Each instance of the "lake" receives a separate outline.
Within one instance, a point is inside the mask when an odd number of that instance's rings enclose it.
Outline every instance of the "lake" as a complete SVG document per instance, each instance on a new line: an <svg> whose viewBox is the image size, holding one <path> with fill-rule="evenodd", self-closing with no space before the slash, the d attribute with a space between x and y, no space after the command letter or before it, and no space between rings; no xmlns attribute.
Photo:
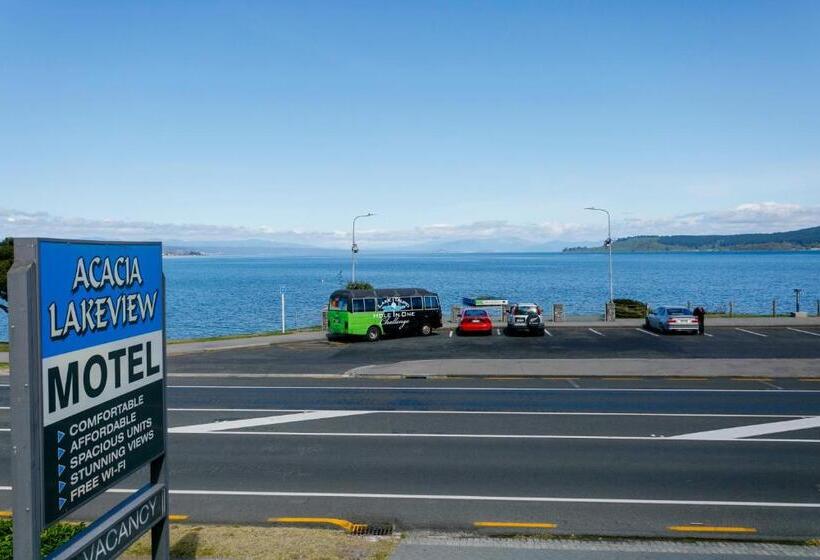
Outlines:
<svg viewBox="0 0 820 560"><path fill-rule="evenodd" d="M350 272L349 257L177 257L164 259L167 282L167 325L169 338L183 338L277 330L280 326L280 288L286 293L286 321L289 328L320 324L320 312L330 292L344 284ZM533 301L550 309L552 303L564 303L567 315L601 314L608 295L607 258L605 254L518 253L496 254L373 255L363 254L358 261L357 278L379 287L422 287L438 292L446 309L470 295L496 295L512 300ZM772 298L777 298L780 313L794 310L793 288L802 288L801 307L814 315L820 292L820 251L808 252L614 254L614 296L638 299L653 304L680 304L705 305L709 310L726 309L731 301L737 313L770 313ZM7 340L7 316L0 312L0 340Z"/></svg>

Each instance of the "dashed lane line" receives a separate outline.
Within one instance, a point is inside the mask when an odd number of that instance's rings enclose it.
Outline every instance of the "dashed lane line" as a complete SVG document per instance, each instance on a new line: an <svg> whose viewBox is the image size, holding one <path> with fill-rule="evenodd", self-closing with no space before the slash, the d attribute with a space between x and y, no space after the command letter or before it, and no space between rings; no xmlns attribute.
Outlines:
<svg viewBox="0 0 820 560"><path fill-rule="evenodd" d="M767 337L767 335L753 331L741 328L736 327L735 330L753 335L760 337Z"/></svg>
<svg viewBox="0 0 820 560"><path fill-rule="evenodd" d="M796 332L810 335L820 337L820 333L795 328L791 327L787 327L787 329Z"/></svg>
<svg viewBox="0 0 820 560"><path fill-rule="evenodd" d="M658 334L642 328L636 328L635 330L644 334L650 335L654 337L659 337L660 335Z"/></svg>
<svg viewBox="0 0 820 560"><path fill-rule="evenodd" d="M478 521L473 523L473 526L477 528L513 528L536 529L553 529L557 527L556 523L533 522L516 522L494 521Z"/></svg>
<svg viewBox="0 0 820 560"><path fill-rule="evenodd" d="M592 328L588 328L588 330L595 334L599 336L604 337L605 335L597 330Z"/></svg>
<svg viewBox="0 0 820 560"><path fill-rule="evenodd" d="M551 337L553 336L550 332L550 331L545 328L544 331L544 332L547 336Z"/></svg>
<svg viewBox="0 0 820 560"><path fill-rule="evenodd" d="M697 533L716 533L739 534L752 534L757 533L757 528L734 526L713 526L694 524L689 525L680 525L667 527L667 530L674 532Z"/></svg>

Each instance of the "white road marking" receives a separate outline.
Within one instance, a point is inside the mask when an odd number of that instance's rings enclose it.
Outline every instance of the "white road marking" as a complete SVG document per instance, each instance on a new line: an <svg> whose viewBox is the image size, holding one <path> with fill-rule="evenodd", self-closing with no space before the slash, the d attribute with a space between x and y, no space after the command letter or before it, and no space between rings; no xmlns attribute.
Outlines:
<svg viewBox="0 0 820 560"><path fill-rule="evenodd" d="M656 333L650 331L643 328L636 328L635 330L642 333L656 337L659 337L660 335Z"/></svg>
<svg viewBox="0 0 820 560"><path fill-rule="evenodd" d="M544 331L547 336L551 337L553 336L550 332L550 331L545 328Z"/></svg>
<svg viewBox="0 0 820 560"><path fill-rule="evenodd" d="M501 331L500 329L496 329L496 333L499 337L501 335Z"/></svg>
<svg viewBox="0 0 820 560"><path fill-rule="evenodd" d="M686 434L671 437L671 439L704 441L705 440L718 440L722 441L776 433L787 432L798 430L820 427L820 416L806 418L737 427L712 430Z"/></svg>
<svg viewBox="0 0 820 560"><path fill-rule="evenodd" d="M712 336L713 338L713 334L707 333L704 332L704 335L711 338Z"/></svg>
<svg viewBox="0 0 820 560"><path fill-rule="evenodd" d="M741 328L735 328L735 330L743 332L757 336L762 337L767 337L767 335L765 334L759 333L749 330Z"/></svg>
<svg viewBox="0 0 820 560"><path fill-rule="evenodd" d="M441 410L375 410L369 409L365 412L373 414L400 414L423 415L503 415L526 416L620 416L653 417L675 417L732 418L808 418L804 415L776 414L731 414L709 413L674 413L628 412L593 412L536 411L483 411ZM169 412L218 412L249 413L274 412L289 412L296 413L313 411L298 409L248 409L226 408L168 408Z"/></svg>
<svg viewBox="0 0 820 560"><path fill-rule="evenodd" d="M250 418L227 421L220 421L202 424L176 427L168 429L168 433L204 433L281 424L359 415L368 414L372 411L342 410L329 410L327 411L318 411Z"/></svg>
<svg viewBox="0 0 820 560"><path fill-rule="evenodd" d="M449 338L452 338L453 336L453 332L452 328L449 332Z"/></svg>
<svg viewBox="0 0 820 560"><path fill-rule="evenodd" d="M802 333L814 336L820 336L820 333L805 330L789 327L787 327L788 329L793 331L796 332Z"/></svg>
<svg viewBox="0 0 820 560"><path fill-rule="evenodd" d="M523 502L582 503L615 504L706 506L733 507L760 507L814 509L820 508L820 503L802 502L775 502L729 501L675 500L651 499L588 498L566 497L497 496L429 494L348 493L333 492L250 491L228 490L193 490L171 489L170 494L178 495L207 496L292 497L346 498L438 500L456 501ZM128 494L138 491L134 489L122 489L118 488L106 492ZM11 486L0 487L0 491L11 491Z"/></svg>
<svg viewBox="0 0 820 560"><path fill-rule="evenodd" d="M678 436L615 436L593 435L537 434L479 434L415 433L377 432L296 432L274 431L180 431L168 430L172 433L184 434L215 435L306 437L384 438L416 438L439 439L479 439L558 440L600 440L623 441L657 441L684 442L693 440L704 441L744 443L792 443L815 444L820 443L820 439L797 439L747 438L739 439L731 437L725 438L685 438Z"/></svg>
<svg viewBox="0 0 820 560"><path fill-rule="evenodd" d="M820 393L820 389L791 389L780 391L774 391L770 389L716 389L694 388L597 388L583 387L578 389L572 388L548 387L506 387L502 388L494 387L398 387L370 386L266 386L214 385L168 385L172 389L206 389L221 390L230 389L253 390L319 390L384 391L473 391L518 392L582 391L603 392L690 392L741 393L775 393L779 394L788 393Z"/></svg>
<svg viewBox="0 0 820 560"><path fill-rule="evenodd" d="M588 328L588 330L599 336L605 336L604 334L592 328Z"/></svg>
<svg viewBox="0 0 820 560"><path fill-rule="evenodd" d="M169 489L169 494L212 497L217 496L259 497L345 498L360 499L400 499L423 500L458 501L517 502L574 503L640 505L666 505L728 507L820 509L820 503L808 502L786 502L685 500L573 497L531 496L495 496L444 494L410 494L376 493L322 492L265 491L220 490L212 489L197 489ZM139 490L135 488L113 488L105 493L122 494L131 494ZM0 491L12 492L12 486L0 486Z"/></svg>

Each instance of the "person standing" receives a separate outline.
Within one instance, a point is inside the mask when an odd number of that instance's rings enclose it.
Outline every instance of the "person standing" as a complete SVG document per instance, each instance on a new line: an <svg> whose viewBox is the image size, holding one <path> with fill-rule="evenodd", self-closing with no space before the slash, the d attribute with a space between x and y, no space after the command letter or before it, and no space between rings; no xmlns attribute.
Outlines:
<svg viewBox="0 0 820 560"><path fill-rule="evenodd" d="M694 311L694 315L698 320L698 335L704 335L705 331L705 322L706 310L701 306L697 306Z"/></svg>

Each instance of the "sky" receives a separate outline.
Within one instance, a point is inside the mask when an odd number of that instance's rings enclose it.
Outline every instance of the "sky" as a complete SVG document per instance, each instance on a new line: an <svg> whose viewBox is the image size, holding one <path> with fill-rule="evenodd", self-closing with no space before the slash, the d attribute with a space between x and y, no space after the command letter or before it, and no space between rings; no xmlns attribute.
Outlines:
<svg viewBox="0 0 820 560"><path fill-rule="evenodd" d="M0 235L26 235L207 240L256 238L339 247L348 242L352 217L369 211L378 215L358 223L360 237L398 246L433 240L504 236L538 240L599 240L606 217L583 209L592 205L612 210L614 235L774 231L820 224L820 1L587 2L583 1L411 2L28 2L6 0L0 28Z"/></svg>

